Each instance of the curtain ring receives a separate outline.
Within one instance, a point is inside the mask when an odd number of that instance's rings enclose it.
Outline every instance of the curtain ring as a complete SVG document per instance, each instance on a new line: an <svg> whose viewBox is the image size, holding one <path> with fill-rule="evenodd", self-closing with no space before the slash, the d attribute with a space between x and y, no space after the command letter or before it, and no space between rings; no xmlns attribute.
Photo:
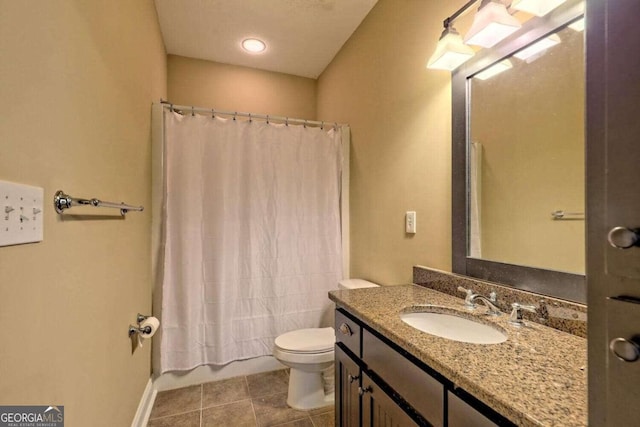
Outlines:
<svg viewBox="0 0 640 427"><path fill-rule="evenodd" d="M236 121L237 113L238 112L234 112L233 119L233 121Z"/></svg>
<svg viewBox="0 0 640 427"><path fill-rule="evenodd" d="M173 114L174 110L173 105L171 102L170 106L170 110Z"/></svg>
<svg viewBox="0 0 640 427"><path fill-rule="evenodd" d="M249 122L252 123L252 116L250 112L249 115Z"/></svg>
<svg viewBox="0 0 640 427"><path fill-rule="evenodd" d="M334 130L336 131L338 130L338 126L337 122L334 122Z"/></svg>
<svg viewBox="0 0 640 427"><path fill-rule="evenodd" d="M324 121L321 122L321 127L320 127L322 131L324 128Z"/></svg>
<svg viewBox="0 0 640 427"><path fill-rule="evenodd" d="M305 129L307 126L307 121L305 118L303 126Z"/></svg>
<svg viewBox="0 0 640 427"><path fill-rule="evenodd" d="M288 126L289 124L289 120L288 122L289 118L287 116L285 119L285 125Z"/></svg>
<svg viewBox="0 0 640 427"><path fill-rule="evenodd" d="M194 109L193 105L191 108L192 112L192 117L195 117Z"/></svg>
<svg viewBox="0 0 640 427"><path fill-rule="evenodd" d="M215 112L213 108L212 110L212 116L211 116L213 120L215 117Z"/></svg>
<svg viewBox="0 0 640 427"><path fill-rule="evenodd" d="M269 115L267 115L266 118L266 123L269 124L270 123L269 119Z"/></svg>

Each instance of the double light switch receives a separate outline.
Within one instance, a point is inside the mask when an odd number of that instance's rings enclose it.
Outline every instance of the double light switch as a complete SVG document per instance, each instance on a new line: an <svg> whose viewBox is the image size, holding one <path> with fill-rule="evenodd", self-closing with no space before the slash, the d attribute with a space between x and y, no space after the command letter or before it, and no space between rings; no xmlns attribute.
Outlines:
<svg viewBox="0 0 640 427"><path fill-rule="evenodd" d="M39 242L43 240L43 198L44 192L43 188L20 184L4 181L0 181L0 199L1 215L0 226L0 246L14 245L18 244Z"/></svg>

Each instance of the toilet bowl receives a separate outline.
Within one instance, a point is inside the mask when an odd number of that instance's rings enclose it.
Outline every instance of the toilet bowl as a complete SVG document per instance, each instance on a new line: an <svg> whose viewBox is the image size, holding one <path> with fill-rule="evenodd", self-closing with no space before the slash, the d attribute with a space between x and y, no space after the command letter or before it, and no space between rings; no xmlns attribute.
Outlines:
<svg viewBox="0 0 640 427"><path fill-rule="evenodd" d="M275 339L273 354L275 358L290 369L287 403L292 408L303 410L307 410L334 404L333 379L335 332L332 327L294 330L283 334ZM350 289L372 287L377 287L378 285L359 279L340 280L339 289Z"/></svg>

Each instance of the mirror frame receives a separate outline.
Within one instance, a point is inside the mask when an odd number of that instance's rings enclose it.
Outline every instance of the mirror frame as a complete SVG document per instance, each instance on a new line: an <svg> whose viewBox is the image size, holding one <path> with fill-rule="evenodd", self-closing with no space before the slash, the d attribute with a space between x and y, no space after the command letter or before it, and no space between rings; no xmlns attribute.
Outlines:
<svg viewBox="0 0 640 427"><path fill-rule="evenodd" d="M585 14L585 5L583 0L570 0L544 17L534 17L523 24L522 28L492 48L480 50L472 59L463 64L452 73L452 262L452 271L456 273L570 301L586 303L586 275L574 274L472 258L468 257L469 237L469 164L468 160L469 108L467 101L470 97L469 80L471 76L539 39L558 30Z"/></svg>

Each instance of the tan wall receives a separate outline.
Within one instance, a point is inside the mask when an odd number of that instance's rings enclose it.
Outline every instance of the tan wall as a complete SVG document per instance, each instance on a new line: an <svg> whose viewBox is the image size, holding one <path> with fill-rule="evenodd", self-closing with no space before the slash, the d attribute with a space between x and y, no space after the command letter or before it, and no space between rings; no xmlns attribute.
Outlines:
<svg viewBox="0 0 640 427"><path fill-rule="evenodd" d="M215 108L221 110L236 111L308 119L312 120L316 118L316 80L284 74L172 55L168 55L168 98L173 104Z"/></svg>
<svg viewBox="0 0 640 427"><path fill-rule="evenodd" d="M559 33L562 42L531 63L512 58L513 68L485 81L472 79L471 139L483 145L481 222L482 258L507 263L582 274L585 270L585 220L553 221L550 215L551 211L585 212L584 125L585 90L583 33L567 28Z"/></svg>
<svg viewBox="0 0 640 427"><path fill-rule="evenodd" d="M442 20L456 8L448 2L416 0L380 0L319 79L318 88L318 117L331 121L348 122L352 128L351 166L351 275L384 284L407 283L411 281L411 265L420 264L446 270L451 269L451 97L449 72L425 70L426 61L433 51L442 29ZM417 211L417 234L413 236L404 233L404 214L409 210Z"/></svg>
<svg viewBox="0 0 640 427"><path fill-rule="evenodd" d="M58 188L78 197L95 197L150 206L150 102L166 95L166 57L152 0L87 2L83 0L25 2L0 0L0 90L4 107L0 124L0 179L45 187L44 239L42 243L0 248L0 344L0 404L64 404L67 426L129 426L151 371L149 345L132 355L126 329L138 312L149 313L151 306L150 275L149 212L131 213L123 220L64 220L54 212L51 201ZM118 214L112 210L91 208L89 214Z"/></svg>

